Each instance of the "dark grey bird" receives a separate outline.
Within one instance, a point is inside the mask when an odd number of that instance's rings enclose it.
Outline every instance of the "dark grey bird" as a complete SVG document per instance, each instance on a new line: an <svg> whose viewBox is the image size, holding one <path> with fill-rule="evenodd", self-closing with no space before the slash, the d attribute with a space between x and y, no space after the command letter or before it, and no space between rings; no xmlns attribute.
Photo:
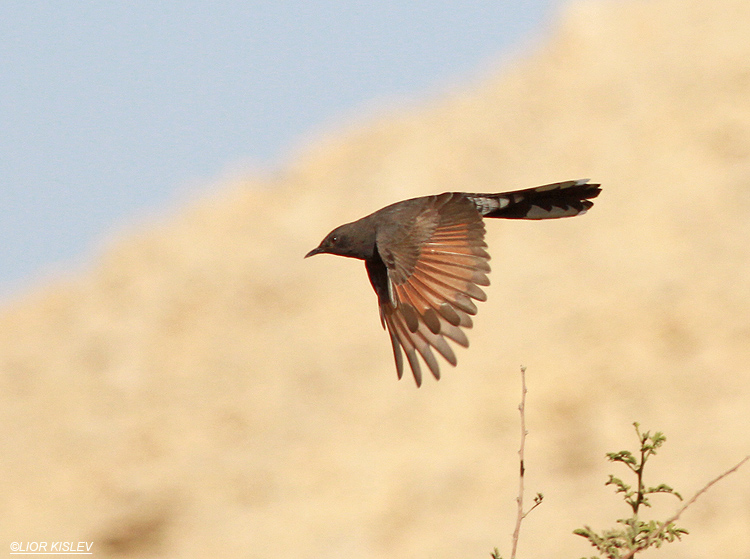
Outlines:
<svg viewBox="0 0 750 559"><path fill-rule="evenodd" d="M486 295L480 286L489 286L490 256L486 251L484 218L529 219L552 219L582 215L593 206L592 199L600 195L600 184L588 184L588 179L560 182L516 191L494 194L452 192L410 199L392 204L354 222L342 225L330 232L319 245L304 257L326 253L364 260L370 281L378 297L381 322L390 335L398 377L403 377L403 348L417 385L421 386L422 376L419 354L436 380L440 378L440 369L433 348L454 367L458 361L446 338L466 348L469 343L463 329L472 327L472 316L478 311L474 301L486 301Z"/></svg>

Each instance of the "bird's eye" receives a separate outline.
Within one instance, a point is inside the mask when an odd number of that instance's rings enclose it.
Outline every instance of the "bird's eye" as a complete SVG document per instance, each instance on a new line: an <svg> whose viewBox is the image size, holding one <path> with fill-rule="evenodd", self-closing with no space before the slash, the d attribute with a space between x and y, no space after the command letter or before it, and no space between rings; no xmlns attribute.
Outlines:
<svg viewBox="0 0 750 559"><path fill-rule="evenodd" d="M337 243L339 239L338 236L335 235L331 237L331 242L333 243Z"/></svg>

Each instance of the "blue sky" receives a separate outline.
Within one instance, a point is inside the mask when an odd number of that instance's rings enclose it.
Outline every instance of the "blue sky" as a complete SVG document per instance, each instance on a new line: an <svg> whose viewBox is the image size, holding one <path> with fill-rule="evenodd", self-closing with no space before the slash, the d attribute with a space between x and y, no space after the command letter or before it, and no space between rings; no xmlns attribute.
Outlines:
<svg viewBox="0 0 750 559"><path fill-rule="evenodd" d="M227 174L249 173L281 167L294 150L332 125L382 102L415 101L477 77L534 37L542 35L561 4L559 0L434 1L368 0L347 2L290 0L248 1L135 1L125 2L4 0L0 5L0 251L0 302L16 296L63 270L73 270L89 261L104 240L133 221L178 205L193 192L202 191Z"/></svg>

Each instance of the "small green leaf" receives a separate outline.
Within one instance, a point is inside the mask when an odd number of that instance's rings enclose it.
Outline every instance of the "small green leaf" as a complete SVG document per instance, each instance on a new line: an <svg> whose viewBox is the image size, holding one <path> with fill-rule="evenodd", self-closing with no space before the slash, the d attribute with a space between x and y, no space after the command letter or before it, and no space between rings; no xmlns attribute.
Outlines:
<svg viewBox="0 0 750 559"><path fill-rule="evenodd" d="M664 483L646 488L643 482L643 477L646 463L667 440L662 432L641 432L639 423L633 422L640 446L638 458L628 450L605 454L609 461L623 463L636 477L637 490L618 477L611 474L605 484L615 486L615 494L621 494L624 501L632 510L634 516L624 519L619 519L615 522L623 527L607 530L597 533L588 526L575 530L574 534L584 537L603 556L609 559L619 559L626 555L641 551L653 546L659 547L665 542L672 542L688 532L671 524L663 528L663 523L655 520L640 520L638 514L640 506L651 507L649 496L658 493L672 494L682 501L682 496L670 486Z"/></svg>

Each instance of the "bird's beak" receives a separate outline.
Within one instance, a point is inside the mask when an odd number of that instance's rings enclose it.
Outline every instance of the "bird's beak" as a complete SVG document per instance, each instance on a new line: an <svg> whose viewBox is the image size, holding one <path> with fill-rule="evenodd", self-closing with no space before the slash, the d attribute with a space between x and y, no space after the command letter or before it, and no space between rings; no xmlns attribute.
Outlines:
<svg viewBox="0 0 750 559"><path fill-rule="evenodd" d="M314 255L324 252L324 250L319 246L307 253L304 258L307 258Z"/></svg>

